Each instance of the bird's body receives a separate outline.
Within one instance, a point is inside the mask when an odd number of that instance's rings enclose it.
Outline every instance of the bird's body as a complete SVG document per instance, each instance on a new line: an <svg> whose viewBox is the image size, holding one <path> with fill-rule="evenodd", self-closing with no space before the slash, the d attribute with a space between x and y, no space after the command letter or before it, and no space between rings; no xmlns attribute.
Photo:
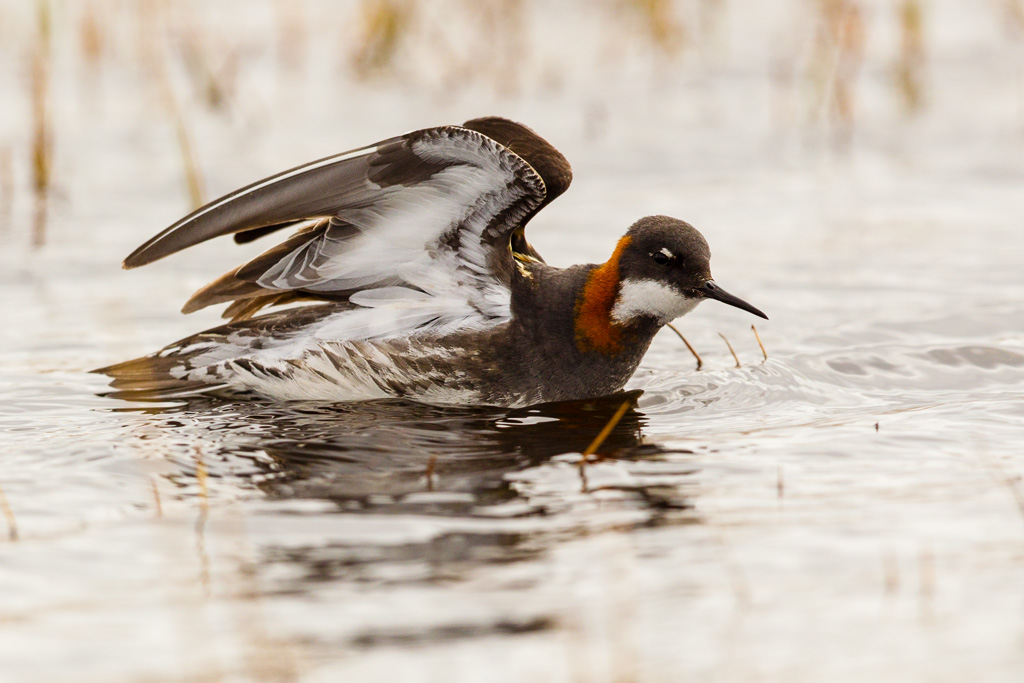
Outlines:
<svg viewBox="0 0 1024 683"><path fill-rule="evenodd" d="M241 243L286 227L299 228L289 239L200 290L185 306L185 312L228 301L226 325L186 338L154 354L99 370L111 376L115 396L138 399L169 399L195 395L260 396L274 399L345 401L399 396L431 403L519 406L604 395L621 389L635 371L655 334L666 322L691 310L702 298L714 298L764 315L714 286L708 267L709 252L702 236L685 222L661 216L644 218L631 227L606 263L557 268L547 265L525 240L523 227L534 214L568 187L572 175L567 160L533 131L505 119L492 118L415 132L299 167L237 191L194 212L143 245L125 261L126 267L139 266L210 238L233 233ZM265 306L311 302L252 318Z"/></svg>

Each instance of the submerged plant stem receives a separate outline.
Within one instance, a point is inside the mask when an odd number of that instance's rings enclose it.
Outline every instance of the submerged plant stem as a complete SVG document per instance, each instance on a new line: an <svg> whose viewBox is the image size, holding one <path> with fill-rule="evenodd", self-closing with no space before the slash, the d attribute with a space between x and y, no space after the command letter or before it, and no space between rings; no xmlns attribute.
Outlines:
<svg viewBox="0 0 1024 683"><path fill-rule="evenodd" d="M740 368L742 367L739 359L731 344L724 334L718 333L719 335L725 342L736 363L735 367Z"/></svg>
<svg viewBox="0 0 1024 683"><path fill-rule="evenodd" d="M582 453L584 463L588 456L595 453L618 423L626 412L630 405L630 401L625 401L617 410L601 431L590 444Z"/></svg>
<svg viewBox="0 0 1024 683"><path fill-rule="evenodd" d="M32 236L32 247L42 247L46 239L46 228L47 206L51 182L52 136L49 101L51 58L51 18L48 0L37 0L38 18L37 40L32 53L31 86L32 132L31 151L32 180L35 203Z"/></svg>
<svg viewBox="0 0 1024 683"><path fill-rule="evenodd" d="M6 520L8 527L8 537L10 541L17 541L19 537L16 519L7 499L2 487L0 487L0 507Z"/></svg>
<svg viewBox="0 0 1024 683"><path fill-rule="evenodd" d="M769 359L765 348L757 330L755 325L751 325L751 328L754 334L759 346L761 350L765 361Z"/></svg>
<svg viewBox="0 0 1024 683"><path fill-rule="evenodd" d="M156 480L151 478L150 481L154 498L155 504L155 511L157 517L162 517L163 513L162 504Z"/></svg>
<svg viewBox="0 0 1024 683"><path fill-rule="evenodd" d="M696 359L697 363L696 369L699 370L703 367L703 361L695 349L675 326L670 323L666 324L683 342Z"/></svg>
<svg viewBox="0 0 1024 683"><path fill-rule="evenodd" d="M428 460L425 473L427 486L427 490L430 492L434 492L434 476L437 459L437 454L431 454Z"/></svg>

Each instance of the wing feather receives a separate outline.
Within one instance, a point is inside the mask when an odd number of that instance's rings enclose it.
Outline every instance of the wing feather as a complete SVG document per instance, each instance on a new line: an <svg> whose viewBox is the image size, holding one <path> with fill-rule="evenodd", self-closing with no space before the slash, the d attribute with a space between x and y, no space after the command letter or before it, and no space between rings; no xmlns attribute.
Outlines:
<svg viewBox="0 0 1024 683"><path fill-rule="evenodd" d="M218 236L332 215L334 207L353 192L366 177L369 159L380 147L401 139L396 139L324 158L283 172L244 187L202 207L173 224L140 246L124 260L123 266L128 269L141 266Z"/></svg>
<svg viewBox="0 0 1024 683"><path fill-rule="evenodd" d="M374 336L408 328L503 319L508 317L514 251L539 258L522 236L522 227L536 211L567 187L572 174L564 157L531 130L513 122L495 118L470 121L464 127L448 126L421 130L294 168L238 190L193 212L139 247L124 262L126 269L143 265L215 237L234 233L240 243L298 223L299 230L282 243L200 290L184 307L188 311L231 300L230 314L251 316L260 306L306 298L353 301L357 309L373 308L378 320L393 319L391 326L352 320L357 328L373 327Z"/></svg>

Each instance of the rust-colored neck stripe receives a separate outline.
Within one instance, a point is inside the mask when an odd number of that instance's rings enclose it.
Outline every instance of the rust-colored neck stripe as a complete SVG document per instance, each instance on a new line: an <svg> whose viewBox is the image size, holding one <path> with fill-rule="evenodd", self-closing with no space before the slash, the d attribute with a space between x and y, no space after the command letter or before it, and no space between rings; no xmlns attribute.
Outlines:
<svg viewBox="0 0 1024 683"><path fill-rule="evenodd" d="M632 240L629 236L624 236L619 241L613 253L606 263L593 270L589 275L576 304L575 313L575 334L577 347L582 352L593 350L608 354L618 353L622 348L621 336L622 328L611 320L611 312L619 292L620 282L620 258L622 253Z"/></svg>

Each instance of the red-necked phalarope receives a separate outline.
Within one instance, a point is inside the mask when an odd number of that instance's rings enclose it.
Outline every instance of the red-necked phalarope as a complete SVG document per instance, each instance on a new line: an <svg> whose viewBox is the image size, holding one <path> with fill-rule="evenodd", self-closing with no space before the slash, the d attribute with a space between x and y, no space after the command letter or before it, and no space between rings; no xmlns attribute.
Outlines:
<svg viewBox="0 0 1024 683"><path fill-rule="evenodd" d="M568 189L572 176L570 165L557 150L527 127L498 117L416 131L295 168L242 188L199 209L146 242L124 261L125 269L144 265L206 240L231 233L242 243L288 227L295 231L287 240L199 290L183 307L184 313L227 301L227 324L183 339L154 354L97 370L112 377L112 396L142 401L202 395L336 401L404 397L424 402L516 406L593 397L616 392L631 378L657 330L710 297L766 318L762 312L718 287L710 277L708 245L700 233L686 222L663 216L643 217L628 229L605 264L549 267L524 237L524 226L541 208ZM296 302L306 304L252 317L263 308Z"/></svg>

